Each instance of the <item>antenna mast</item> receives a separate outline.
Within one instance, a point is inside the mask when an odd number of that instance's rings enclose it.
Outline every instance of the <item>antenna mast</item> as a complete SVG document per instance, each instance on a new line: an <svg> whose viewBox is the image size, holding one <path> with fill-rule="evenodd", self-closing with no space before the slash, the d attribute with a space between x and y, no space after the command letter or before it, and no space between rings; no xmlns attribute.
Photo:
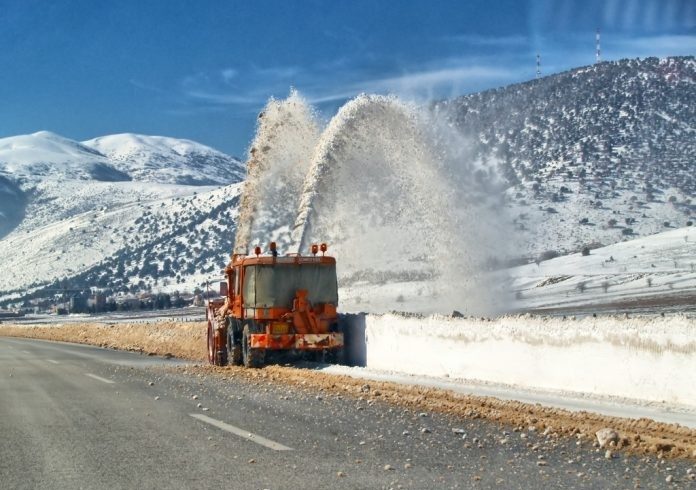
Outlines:
<svg viewBox="0 0 696 490"><path fill-rule="evenodd" d="M601 29L597 28L596 33L596 63L599 63L601 60L600 39L600 30Z"/></svg>
<svg viewBox="0 0 696 490"><path fill-rule="evenodd" d="M536 78L539 79L541 75L540 64L540 56L537 52L536 59Z"/></svg>

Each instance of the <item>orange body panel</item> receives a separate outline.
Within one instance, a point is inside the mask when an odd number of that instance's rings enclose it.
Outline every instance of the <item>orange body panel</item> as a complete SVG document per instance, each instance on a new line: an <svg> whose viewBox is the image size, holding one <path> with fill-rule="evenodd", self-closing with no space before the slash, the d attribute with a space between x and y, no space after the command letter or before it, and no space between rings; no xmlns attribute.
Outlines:
<svg viewBox="0 0 696 490"><path fill-rule="evenodd" d="M323 334L286 334L282 335L262 334L252 334L250 337L250 346L253 348L260 348L278 350L290 349L301 350L317 350L339 348L343 346L343 334L331 332Z"/></svg>
<svg viewBox="0 0 696 490"><path fill-rule="evenodd" d="M245 267L254 265L317 264L335 265L335 258L327 256L305 256L295 255L282 257L272 256L250 256L234 255L225 270L227 281L227 296L224 301L209 301L208 318L214 326L216 344L223 348L226 337L226 317L231 317L239 321L254 320L264 333L251 333L250 338L250 347L255 348L274 349L317 350L339 348L343 346L343 334L331 331L331 327L338 321L336 305L330 303L313 305L308 300L306 290L297 290L292 309L281 307L257 308L244 308L243 290Z"/></svg>

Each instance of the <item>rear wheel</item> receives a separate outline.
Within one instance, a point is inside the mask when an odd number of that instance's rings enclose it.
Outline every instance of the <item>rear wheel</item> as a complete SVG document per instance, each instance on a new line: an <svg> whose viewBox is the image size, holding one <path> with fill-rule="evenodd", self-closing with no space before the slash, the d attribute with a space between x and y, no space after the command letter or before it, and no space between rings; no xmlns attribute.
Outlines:
<svg viewBox="0 0 696 490"><path fill-rule="evenodd" d="M344 358L344 349L345 348L341 347L324 351L323 359L325 363L334 364L343 364Z"/></svg>
<svg viewBox="0 0 696 490"><path fill-rule="evenodd" d="M259 368L263 366L265 359L265 349L251 348L250 341L251 330L249 326L245 324L242 337L242 354L244 367L252 368Z"/></svg>
<svg viewBox="0 0 696 490"><path fill-rule="evenodd" d="M228 327L227 343L229 362L233 365L243 365L243 360L242 345L239 340L235 339L234 332Z"/></svg>

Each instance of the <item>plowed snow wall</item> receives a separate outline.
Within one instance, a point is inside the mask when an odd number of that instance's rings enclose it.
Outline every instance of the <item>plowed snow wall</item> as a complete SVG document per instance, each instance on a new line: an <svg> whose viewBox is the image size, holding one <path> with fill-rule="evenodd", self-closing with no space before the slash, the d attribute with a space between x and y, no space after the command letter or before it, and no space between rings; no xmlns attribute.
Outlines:
<svg viewBox="0 0 696 490"><path fill-rule="evenodd" d="M355 335L349 336L349 353L357 364L371 368L420 375L443 376L515 385L522 387L597 394L696 406L696 319L679 316L668 318L651 318L589 317L578 320L529 316L503 317L494 320L442 317L407 317L394 314L379 315L352 315L344 317ZM366 352L361 352L361 334L364 330Z"/></svg>

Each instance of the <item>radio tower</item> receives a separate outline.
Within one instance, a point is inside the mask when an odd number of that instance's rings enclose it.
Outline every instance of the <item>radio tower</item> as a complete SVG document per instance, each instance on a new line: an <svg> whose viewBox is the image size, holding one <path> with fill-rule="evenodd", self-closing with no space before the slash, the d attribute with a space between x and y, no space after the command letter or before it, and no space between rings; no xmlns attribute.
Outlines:
<svg viewBox="0 0 696 490"><path fill-rule="evenodd" d="M601 60L600 39L600 30L601 29L597 28L596 33L596 63L599 63Z"/></svg>
<svg viewBox="0 0 696 490"><path fill-rule="evenodd" d="M539 79L541 75L540 66L540 56L538 53L536 56L536 78Z"/></svg>

